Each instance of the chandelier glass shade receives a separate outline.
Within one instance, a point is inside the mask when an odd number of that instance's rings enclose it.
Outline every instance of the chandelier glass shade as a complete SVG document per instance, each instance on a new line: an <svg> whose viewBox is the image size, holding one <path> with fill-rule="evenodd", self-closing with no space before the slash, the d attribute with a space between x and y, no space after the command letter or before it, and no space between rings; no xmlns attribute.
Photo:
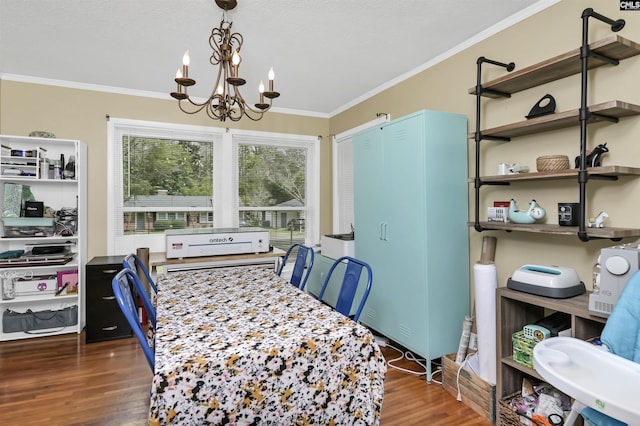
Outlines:
<svg viewBox="0 0 640 426"><path fill-rule="evenodd" d="M240 53L243 43L243 35L231 31L232 23L226 20L226 11L235 8L237 0L215 0L217 5L223 9L223 16L219 26L212 29L209 41L212 52L209 60L212 65L218 68L217 75L213 89L208 99L203 102L194 101L188 94L188 87L195 85L196 81L189 76L189 68L190 58L188 49L183 58L183 67L176 72L177 91L170 93L172 97L178 100L178 107L187 114L194 114L204 110L211 119L238 121L244 116L255 121L260 120L271 107L273 99L277 98L280 94L274 90L274 76L273 67L268 72L268 91L261 80L258 87L259 102L251 106L247 104L241 93L240 89L247 81L239 76L239 67L242 60Z"/></svg>

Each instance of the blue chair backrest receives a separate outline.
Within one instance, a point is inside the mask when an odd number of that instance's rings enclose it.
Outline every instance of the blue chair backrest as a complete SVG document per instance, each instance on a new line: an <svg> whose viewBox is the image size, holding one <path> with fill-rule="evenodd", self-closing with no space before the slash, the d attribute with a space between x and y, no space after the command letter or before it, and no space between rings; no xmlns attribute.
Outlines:
<svg viewBox="0 0 640 426"><path fill-rule="evenodd" d="M301 290L303 291L314 263L314 253L312 248L299 243L295 243L289 247L285 255L278 271L278 275L281 276L282 272L291 252L297 247L297 253L295 262L290 280L290 283Z"/></svg>
<svg viewBox="0 0 640 426"><path fill-rule="evenodd" d="M136 254L132 253L125 256L123 262L123 266L132 270L136 274L140 282L138 271L138 269L142 271L150 285L155 293L157 293L157 287L155 283L152 279L147 269L144 264Z"/></svg>
<svg viewBox="0 0 640 426"><path fill-rule="evenodd" d="M371 267L365 262L348 256L344 256L337 259L330 268L327 274L321 290L317 299L322 301L323 296L333 273L336 267L342 262L346 262L346 267L336 305L335 310L349 317L354 300L360 281L362 270L366 268L367 274L367 278L365 290L357 309L353 317L353 321L358 321L371 289L373 276Z"/></svg>
<svg viewBox="0 0 640 426"><path fill-rule="evenodd" d="M124 269L131 271L131 276L132 284L136 292L142 301L145 310L154 328L156 325L156 314L155 307L152 302L135 269L131 269L130 264L128 258L136 255L128 255L123 261Z"/></svg>
<svg viewBox="0 0 640 426"><path fill-rule="evenodd" d="M147 342L145 333L141 326L137 311L137 307L130 287L135 284L135 277L129 268L124 268L113 277L112 282L112 287L114 295L124 315L137 338L142 348L148 363L152 371L154 371L155 355L153 351Z"/></svg>

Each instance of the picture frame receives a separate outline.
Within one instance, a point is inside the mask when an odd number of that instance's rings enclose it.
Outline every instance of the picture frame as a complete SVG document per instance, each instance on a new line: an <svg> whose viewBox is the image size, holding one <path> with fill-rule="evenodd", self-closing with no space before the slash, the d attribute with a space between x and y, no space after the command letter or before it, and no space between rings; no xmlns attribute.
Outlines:
<svg viewBox="0 0 640 426"><path fill-rule="evenodd" d="M57 289L56 295L74 294L78 294L78 272L77 268L72 270L58 271L57 274Z"/></svg>

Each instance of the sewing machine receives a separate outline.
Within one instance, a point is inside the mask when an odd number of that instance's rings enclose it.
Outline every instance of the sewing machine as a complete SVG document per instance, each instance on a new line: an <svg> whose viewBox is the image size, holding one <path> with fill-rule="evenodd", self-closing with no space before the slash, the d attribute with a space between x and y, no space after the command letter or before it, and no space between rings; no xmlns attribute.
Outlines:
<svg viewBox="0 0 640 426"><path fill-rule="evenodd" d="M599 259L601 269L598 288L594 288L594 292L589 295L589 312L593 315L607 318L611 313L621 293L631 276L639 269L640 263L640 244L636 243L629 243L601 249L601 253Z"/></svg>

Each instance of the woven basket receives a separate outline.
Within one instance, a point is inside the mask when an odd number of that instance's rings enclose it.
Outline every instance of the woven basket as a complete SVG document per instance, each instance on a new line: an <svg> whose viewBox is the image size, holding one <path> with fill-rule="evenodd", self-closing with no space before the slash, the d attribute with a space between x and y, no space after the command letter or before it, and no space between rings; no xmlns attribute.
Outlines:
<svg viewBox="0 0 640 426"><path fill-rule="evenodd" d="M498 408L500 421L499 425L516 426L521 426L522 424L520 421L520 415L513 410L510 405L511 400L521 395L522 393L518 392L513 394L506 397L500 399Z"/></svg>
<svg viewBox="0 0 640 426"><path fill-rule="evenodd" d="M542 423L527 416L519 414L510 407L511 400L522 395L519 391L510 395L499 400L498 406L500 425L515 426L521 426L525 424L520 420L523 419L533 426L544 426Z"/></svg>
<svg viewBox="0 0 640 426"><path fill-rule="evenodd" d="M546 171L553 171L569 169L569 160L568 156L564 155L549 155L545 156L541 156L536 159L536 163L537 171L541 172Z"/></svg>

